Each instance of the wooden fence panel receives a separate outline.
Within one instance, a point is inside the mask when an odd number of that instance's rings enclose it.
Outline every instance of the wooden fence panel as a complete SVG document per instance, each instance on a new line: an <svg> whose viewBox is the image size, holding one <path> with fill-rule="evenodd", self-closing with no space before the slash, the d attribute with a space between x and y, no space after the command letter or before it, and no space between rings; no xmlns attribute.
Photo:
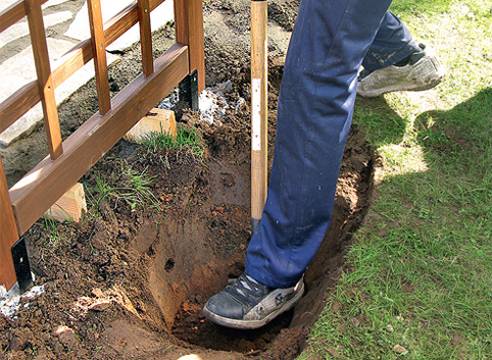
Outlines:
<svg viewBox="0 0 492 360"><path fill-rule="evenodd" d="M114 98L112 111L103 116L96 114L83 124L64 142L65 150L64 157L56 161L51 161L47 158L41 162L22 179L9 190L20 233L22 234L32 226L46 210L74 184L128 131L159 101L170 93L173 89L188 73L188 50L186 46L175 44L155 62L155 73L148 78L142 74L118 93Z"/></svg>
<svg viewBox="0 0 492 360"><path fill-rule="evenodd" d="M0 105L0 131L2 131L12 124L19 117L23 115L41 100L38 91L37 81L33 81L22 88L5 100ZM83 41L75 47L61 59L61 65L54 70L52 75L55 88L59 86L79 69L93 58L92 43L91 38ZM106 46L111 44L134 25L138 22L138 12L137 5L132 4L121 11L107 22L104 33L105 35ZM151 12L165 0L149 0L149 5Z"/></svg>
<svg viewBox="0 0 492 360"><path fill-rule="evenodd" d="M62 195L88 170L130 129L158 102L190 75L197 70L199 82L198 90L203 90L205 83L204 45L202 0L175 0L176 43L154 62L152 54L152 39L150 13L165 0L140 0L124 9L108 21L104 30L99 0L88 0L88 6L91 31L91 38L80 43L62 58L61 65L51 72L41 5L48 0L26 0L17 2L0 13L0 33L26 15L28 20L38 80L27 84L0 104L0 133L40 101L42 104L50 154L9 190L2 165L0 160L0 284L10 288L16 281L11 248L16 242L44 213ZM63 142L61 134L54 89L94 57L99 107L99 114L95 114ZM143 73L116 95L111 102L109 88L105 47L117 39L138 22L140 23Z"/></svg>

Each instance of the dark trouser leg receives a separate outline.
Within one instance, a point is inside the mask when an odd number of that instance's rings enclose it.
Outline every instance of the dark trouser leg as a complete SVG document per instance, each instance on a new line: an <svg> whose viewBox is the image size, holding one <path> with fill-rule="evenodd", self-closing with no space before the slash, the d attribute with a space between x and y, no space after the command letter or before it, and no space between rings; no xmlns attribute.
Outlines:
<svg viewBox="0 0 492 360"><path fill-rule="evenodd" d="M381 68L396 64L407 58L413 53L420 50L418 44L413 40L412 35L400 19L390 12L386 12L380 27L374 40L370 47L368 52L364 59L363 64L365 70L371 72Z"/></svg>
<svg viewBox="0 0 492 360"><path fill-rule="evenodd" d="M300 278L317 251L330 223L338 175L345 144L350 129L355 97L357 72L369 47L373 41L392 0L350 0L344 1L302 0L286 63L279 102L279 108L275 154L267 201L261 222L249 245L246 262L246 273L258 281L271 287L290 287Z"/></svg>

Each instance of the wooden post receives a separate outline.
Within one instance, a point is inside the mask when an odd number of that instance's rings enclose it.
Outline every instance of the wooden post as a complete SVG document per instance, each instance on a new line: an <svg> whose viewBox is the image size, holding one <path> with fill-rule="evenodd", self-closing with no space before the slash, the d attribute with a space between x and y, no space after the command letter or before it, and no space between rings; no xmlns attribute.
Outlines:
<svg viewBox="0 0 492 360"><path fill-rule="evenodd" d="M140 39L142 56L143 72L146 77L152 74L154 70L153 65L152 38L150 15L149 0L138 0L139 23L140 29Z"/></svg>
<svg viewBox="0 0 492 360"><path fill-rule="evenodd" d="M176 29L176 42L189 46L189 75L196 71L198 72L198 91L201 92L205 86L205 71L204 48L203 10L202 0L174 0L175 23Z"/></svg>
<svg viewBox="0 0 492 360"><path fill-rule="evenodd" d="M62 155L63 151L61 133L54 91L55 89L53 82L51 71L47 44L40 1L34 0L26 0L24 2L29 25L30 34L32 45L39 87L39 92L42 102L45 126L51 158L55 159Z"/></svg>
<svg viewBox="0 0 492 360"><path fill-rule="evenodd" d="M7 182L1 160L0 161L0 285L2 285L8 290L17 282L14 266L11 250L12 245L19 239L17 228L9 196Z"/></svg>
<svg viewBox="0 0 492 360"><path fill-rule="evenodd" d="M266 0L259 1L253 0L251 4L251 85L252 92L251 97L252 101L251 110L251 151L251 214L253 229L254 231L261 218L267 195L268 175L268 65L268 41L267 36L268 14L268 4Z"/></svg>
<svg viewBox="0 0 492 360"><path fill-rule="evenodd" d="M98 97L99 111L101 115L106 114L111 108L111 104L107 71L106 44L103 26L102 15L101 11L100 0L88 0L88 8L90 25L95 67L96 79L96 85Z"/></svg>

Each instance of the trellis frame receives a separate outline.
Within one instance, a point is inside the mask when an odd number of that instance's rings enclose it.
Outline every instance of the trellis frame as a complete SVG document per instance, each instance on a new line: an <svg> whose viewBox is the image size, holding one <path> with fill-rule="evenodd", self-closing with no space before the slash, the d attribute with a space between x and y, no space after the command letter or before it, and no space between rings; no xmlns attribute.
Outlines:
<svg viewBox="0 0 492 360"><path fill-rule="evenodd" d="M50 151L50 155L44 159L9 190L0 159L0 284L9 290L17 281L22 290L30 285L30 273L25 245L20 237L72 186L161 99L166 96L178 85L188 94L192 103L196 107L196 94L204 88L205 80L203 20L202 0L174 0L176 43L157 59L153 60L150 20L150 12L166 0L138 0L103 24L102 20L100 2L110 0L88 0L91 37L80 43L63 57L59 66L51 72L41 6L48 0L23 0L15 3L0 13L0 33L27 15L38 79L24 86L0 104L0 133L39 102L43 104L44 122ZM94 59L99 110L66 139L62 141L55 99L54 90L91 59ZM140 25L143 72L110 100L105 48L137 23Z"/></svg>

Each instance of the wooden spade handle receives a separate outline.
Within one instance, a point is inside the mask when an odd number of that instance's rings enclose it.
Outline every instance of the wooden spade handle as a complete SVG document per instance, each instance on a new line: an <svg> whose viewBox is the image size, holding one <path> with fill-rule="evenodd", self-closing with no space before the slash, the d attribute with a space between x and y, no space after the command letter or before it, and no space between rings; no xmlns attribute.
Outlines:
<svg viewBox="0 0 492 360"><path fill-rule="evenodd" d="M268 173L268 57L268 39L267 35L268 19L268 2L265 0L251 0L251 92L252 90L251 118L251 214L253 230L255 230L261 218L267 195Z"/></svg>

